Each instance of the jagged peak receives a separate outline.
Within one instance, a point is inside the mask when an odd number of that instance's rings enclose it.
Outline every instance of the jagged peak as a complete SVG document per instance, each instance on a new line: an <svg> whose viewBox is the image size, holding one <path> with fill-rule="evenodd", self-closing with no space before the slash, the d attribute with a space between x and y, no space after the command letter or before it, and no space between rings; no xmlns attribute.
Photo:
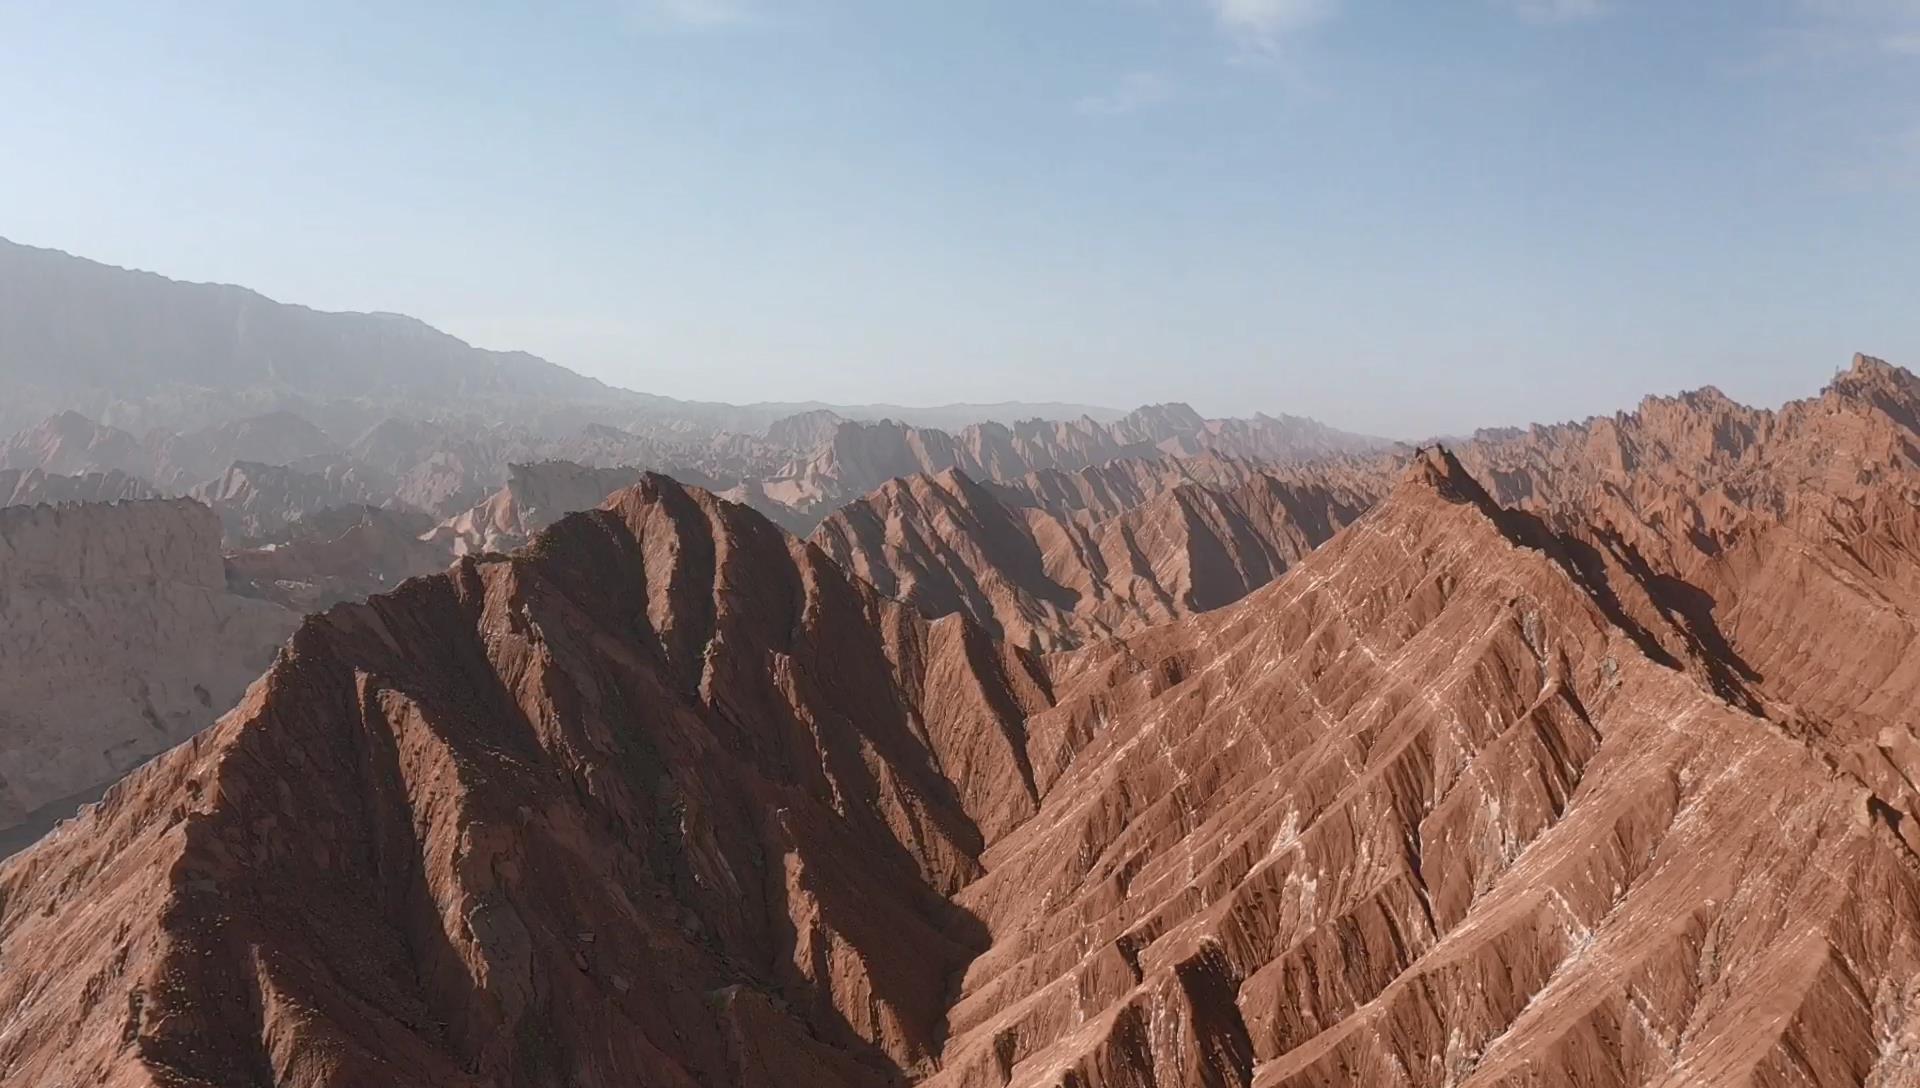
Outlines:
<svg viewBox="0 0 1920 1088"><path fill-rule="evenodd" d="M1199 426L1205 422L1204 417L1185 402L1171 401L1169 402L1141 405L1127 415L1126 420L1142 420L1153 418L1168 420Z"/></svg>
<svg viewBox="0 0 1920 1088"><path fill-rule="evenodd" d="M1911 371L1871 356L1856 353L1849 368L1837 374L1823 391L1823 398L1830 404L1849 404L1884 414L1908 430L1920 429L1920 381Z"/></svg>
<svg viewBox="0 0 1920 1088"><path fill-rule="evenodd" d="M1856 375L1867 374L1883 374L1906 373L1903 368L1897 367L1878 357L1856 352L1852 357L1849 372Z"/></svg>
<svg viewBox="0 0 1920 1088"><path fill-rule="evenodd" d="M662 502L678 499L690 499L703 506L710 506L727 501L705 489L683 483L666 474L649 470L642 472L634 483L609 495L602 509L613 509L642 505L657 505ZM737 507L741 504L728 503Z"/></svg>
<svg viewBox="0 0 1920 1088"><path fill-rule="evenodd" d="M1472 475L1449 449L1442 445L1418 447L1401 479L1399 490L1415 489L1429 491L1452 503L1476 505L1490 512L1498 511L1499 507L1476 478Z"/></svg>
<svg viewBox="0 0 1920 1088"><path fill-rule="evenodd" d="M1838 373L1827 388L1827 392L1845 394L1864 387L1906 386L1915 382L1915 376L1909 371L1877 357L1856 353L1847 369Z"/></svg>
<svg viewBox="0 0 1920 1088"><path fill-rule="evenodd" d="M980 483L956 464L931 475L943 488L965 490L976 490Z"/></svg>
<svg viewBox="0 0 1920 1088"><path fill-rule="evenodd" d="M1749 407L1730 397L1717 386L1709 384L1670 395L1650 394L1643 397L1633 413L1618 413L1609 420L1617 425L1631 425L1636 416L1645 416L1648 412L1670 407L1692 410L1711 411L1746 411ZM1595 417L1595 424L1610 417Z"/></svg>

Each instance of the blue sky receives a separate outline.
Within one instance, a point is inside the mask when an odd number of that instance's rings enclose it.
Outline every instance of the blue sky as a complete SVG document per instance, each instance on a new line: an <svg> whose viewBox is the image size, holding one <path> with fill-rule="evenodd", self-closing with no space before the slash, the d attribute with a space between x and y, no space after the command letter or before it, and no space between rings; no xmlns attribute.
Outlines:
<svg viewBox="0 0 1920 1088"><path fill-rule="evenodd" d="M1189 401L1210 414L1291 411L1398 437L1614 410L1647 393L1711 383L1756 402L1812 392L1857 349L1920 367L1920 0L1023 0L612 0L576 4L0 3L0 236L186 278L235 282L319 308L406 311L484 346L524 348L618 384L675 396L729 399Z"/></svg>

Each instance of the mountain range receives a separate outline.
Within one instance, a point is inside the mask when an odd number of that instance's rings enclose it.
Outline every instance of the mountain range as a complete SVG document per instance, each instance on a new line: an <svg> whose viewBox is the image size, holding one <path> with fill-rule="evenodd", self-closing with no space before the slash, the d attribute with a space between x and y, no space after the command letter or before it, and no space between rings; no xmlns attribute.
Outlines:
<svg viewBox="0 0 1920 1088"><path fill-rule="evenodd" d="M107 408L60 401L0 449L0 490L34 503L0 508L0 822L37 841L0 862L0 1082L36 1084L609 1088L622 1084L1077 1088L1911 1085L1920 1073L1920 378L1860 355L1813 397L1758 409L1706 388L1575 423L1491 429L1442 447L1385 444L1284 416L1210 421L1177 404L1103 418L932 427L810 410L749 429L549 410L574 393L513 392L517 362L478 371L449 397L502 415L388 414L345 433L319 385L233 415L132 432L113 405L176 395L114 388Z"/></svg>
<svg viewBox="0 0 1920 1088"><path fill-rule="evenodd" d="M823 409L850 420L892 418L926 426L955 428L990 419L1095 417L1106 422L1122 413L1090 405L1012 402L915 408L882 404L840 406L817 402L740 405L678 400L611 387L528 353L481 350L411 317L387 313L333 313L282 303L240 286L183 282L0 239L0 379L13 395L0 405L0 430L21 428L67 408L130 430L193 430L221 421L287 409L340 434L364 430L390 415L425 418L468 416L484 422L512 421L542 429L594 422L635 425L653 421L685 421L712 430L755 432L784 417Z"/></svg>

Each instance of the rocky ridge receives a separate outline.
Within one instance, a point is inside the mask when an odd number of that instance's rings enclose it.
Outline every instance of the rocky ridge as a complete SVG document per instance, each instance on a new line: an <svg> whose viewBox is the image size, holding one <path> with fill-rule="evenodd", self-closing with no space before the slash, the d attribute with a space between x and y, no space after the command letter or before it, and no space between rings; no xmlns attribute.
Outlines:
<svg viewBox="0 0 1920 1088"><path fill-rule="evenodd" d="M1127 458L1071 473L1048 469L1007 484L979 483L958 469L894 480L830 516L810 538L843 566L892 595L911 602L934 616L964 611L994 635L1036 650L1053 650L1225 605L1268 582L1370 506L1377 493L1366 475L1344 483L1340 465L1287 471L1248 460L1208 454L1193 458Z"/></svg>
<svg viewBox="0 0 1920 1088"><path fill-rule="evenodd" d="M816 523L840 507L898 477L937 474L955 469L975 480L1011 482L1037 471L1073 472L1119 459L1210 453L1288 463L1384 450L1390 443L1343 432L1298 417L1257 416L1249 420L1207 420L1185 404L1148 405L1109 424L1086 418L1069 421L1026 420L1014 424L982 423L951 433L892 422L840 422L827 442L746 488L746 497L765 499Z"/></svg>

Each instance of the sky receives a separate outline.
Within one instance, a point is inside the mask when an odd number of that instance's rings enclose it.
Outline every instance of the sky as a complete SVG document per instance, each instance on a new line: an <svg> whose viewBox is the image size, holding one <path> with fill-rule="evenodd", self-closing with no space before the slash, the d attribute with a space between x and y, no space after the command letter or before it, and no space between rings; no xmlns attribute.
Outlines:
<svg viewBox="0 0 1920 1088"><path fill-rule="evenodd" d="M1811 394L1857 350L1920 369L1920 0L605 0L550 4L0 0L0 236L180 278L235 283L318 308L407 312L483 347L524 349L626 388L688 398L908 403L1058 399L1118 406L1181 399L1211 415L1294 412L1360 431L1406 438L1614 411L1651 394L1711 384L1752 403Z"/></svg>

